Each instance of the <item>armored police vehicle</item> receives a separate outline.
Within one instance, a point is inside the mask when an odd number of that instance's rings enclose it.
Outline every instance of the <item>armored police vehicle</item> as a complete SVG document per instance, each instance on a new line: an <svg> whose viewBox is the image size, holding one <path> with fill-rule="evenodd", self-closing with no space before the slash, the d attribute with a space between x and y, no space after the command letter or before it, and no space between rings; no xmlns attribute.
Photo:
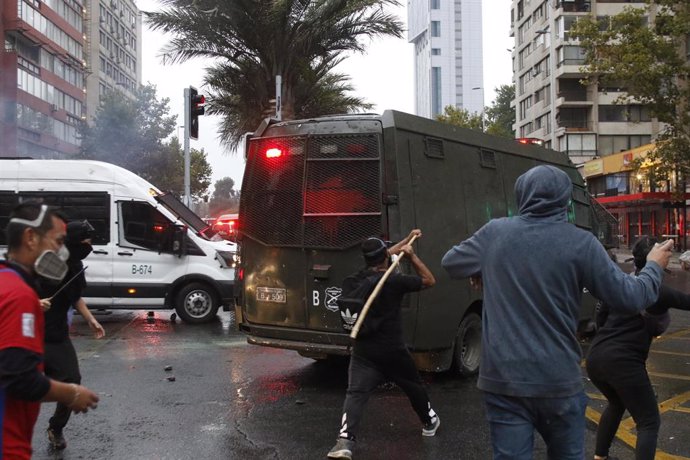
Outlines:
<svg viewBox="0 0 690 460"><path fill-rule="evenodd" d="M452 281L439 264L445 252L493 218L517 214L513 186L518 176L536 164L551 164L567 172L574 184L570 217L575 225L590 230L606 245L615 245L615 220L591 199L578 172L565 154L395 111L387 111L380 115L351 115L282 122L267 119L246 143L247 164L242 184L239 217L239 260L236 282L236 317L239 328L247 334L249 343L296 350L302 355L318 358L348 353L350 339L342 329L337 302L343 278L364 266L359 244L370 235L398 242L413 228L421 228L424 236L415 243L415 250L436 276L437 284L431 289L407 296L403 309L404 331L407 344L421 370L441 371L454 366L461 375L476 373L479 362L482 304L480 294L470 289L469 282ZM589 302L582 315L583 326L591 318L594 302Z"/></svg>

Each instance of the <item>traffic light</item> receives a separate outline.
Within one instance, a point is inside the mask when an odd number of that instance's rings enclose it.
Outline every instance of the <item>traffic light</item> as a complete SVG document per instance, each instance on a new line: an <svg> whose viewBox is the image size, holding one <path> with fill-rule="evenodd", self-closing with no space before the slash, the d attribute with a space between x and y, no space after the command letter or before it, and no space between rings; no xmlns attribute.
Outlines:
<svg viewBox="0 0 690 460"><path fill-rule="evenodd" d="M199 95L196 88L190 86L189 116L190 124L190 138L194 139L198 139L199 125L198 117L205 114L205 109L204 107L205 99L204 95Z"/></svg>

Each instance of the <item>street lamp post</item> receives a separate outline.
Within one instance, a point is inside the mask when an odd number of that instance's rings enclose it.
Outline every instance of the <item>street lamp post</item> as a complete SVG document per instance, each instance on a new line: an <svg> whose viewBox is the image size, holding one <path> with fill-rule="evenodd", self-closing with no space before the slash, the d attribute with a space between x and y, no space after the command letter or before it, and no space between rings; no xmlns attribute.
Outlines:
<svg viewBox="0 0 690 460"><path fill-rule="evenodd" d="M481 95L482 107L480 115L481 117L482 128L482 132L486 132L485 123L485 115L484 96L484 92L483 87L473 87L472 90L479 90L481 91Z"/></svg>

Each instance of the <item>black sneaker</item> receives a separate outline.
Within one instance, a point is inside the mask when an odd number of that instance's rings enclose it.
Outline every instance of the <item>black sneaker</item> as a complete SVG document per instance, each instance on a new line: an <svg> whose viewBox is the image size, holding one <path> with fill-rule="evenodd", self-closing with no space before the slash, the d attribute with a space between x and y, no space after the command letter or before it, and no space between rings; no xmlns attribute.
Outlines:
<svg viewBox="0 0 690 460"><path fill-rule="evenodd" d="M355 441L344 438L338 438L337 442L332 449L328 452L327 457L333 459L341 459L352 460L352 450L354 447Z"/></svg>
<svg viewBox="0 0 690 460"><path fill-rule="evenodd" d="M48 438L50 445L53 450L62 450L66 448L66 442L64 437L62 433L56 431L51 428L47 429Z"/></svg>
<svg viewBox="0 0 690 460"><path fill-rule="evenodd" d="M440 425L440 416L436 415L432 417L432 418L430 423L424 425L422 431L422 435L430 437L435 435L436 432Z"/></svg>

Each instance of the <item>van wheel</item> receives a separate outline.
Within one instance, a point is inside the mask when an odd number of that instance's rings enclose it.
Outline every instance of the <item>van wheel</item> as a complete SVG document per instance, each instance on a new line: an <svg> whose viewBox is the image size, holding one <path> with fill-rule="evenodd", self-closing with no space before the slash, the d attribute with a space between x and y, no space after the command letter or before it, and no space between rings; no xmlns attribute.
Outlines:
<svg viewBox="0 0 690 460"><path fill-rule="evenodd" d="M178 315L184 322L191 323L201 323L209 321L216 316L219 306L218 296L215 291L206 284L202 283L190 283L182 288L179 292L177 296L175 309Z"/></svg>
<svg viewBox="0 0 690 460"><path fill-rule="evenodd" d="M478 372L481 353L481 338L482 330L481 319L479 315L475 313L468 313L460 323L455 340L454 358L453 358L455 370L458 375L465 377L472 376Z"/></svg>

